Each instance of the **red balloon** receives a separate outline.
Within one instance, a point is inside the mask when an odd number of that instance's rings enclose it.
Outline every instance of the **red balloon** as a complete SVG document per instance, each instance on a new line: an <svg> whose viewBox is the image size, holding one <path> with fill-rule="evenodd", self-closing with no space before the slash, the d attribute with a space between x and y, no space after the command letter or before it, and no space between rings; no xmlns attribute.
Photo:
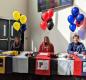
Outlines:
<svg viewBox="0 0 86 80"><path fill-rule="evenodd" d="M44 12L42 15L42 19L45 21L47 21L49 19L48 12Z"/></svg>
<svg viewBox="0 0 86 80"><path fill-rule="evenodd" d="M42 30L46 30L46 29L48 25L46 21L42 21L40 25L40 26Z"/></svg>
<svg viewBox="0 0 86 80"><path fill-rule="evenodd" d="M49 18L52 18L54 14L54 10L52 9L50 9L48 10Z"/></svg>
<svg viewBox="0 0 86 80"><path fill-rule="evenodd" d="M83 20L82 22L77 22L76 20L76 26L79 27L83 24Z"/></svg>
<svg viewBox="0 0 86 80"><path fill-rule="evenodd" d="M80 23L76 21L76 26L79 27L80 27Z"/></svg>

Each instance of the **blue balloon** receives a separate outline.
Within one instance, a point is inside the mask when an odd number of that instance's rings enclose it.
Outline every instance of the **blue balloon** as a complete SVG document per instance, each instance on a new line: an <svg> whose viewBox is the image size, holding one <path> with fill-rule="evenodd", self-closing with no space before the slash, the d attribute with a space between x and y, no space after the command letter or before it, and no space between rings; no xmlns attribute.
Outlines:
<svg viewBox="0 0 86 80"><path fill-rule="evenodd" d="M70 26L69 27L72 32L74 32L76 29L76 25L74 24L70 24Z"/></svg>
<svg viewBox="0 0 86 80"><path fill-rule="evenodd" d="M79 14L76 18L77 21L80 22L84 20L84 15L83 14Z"/></svg>
<svg viewBox="0 0 86 80"><path fill-rule="evenodd" d="M79 8L78 7L74 7L71 11L72 15L75 17L77 17L79 13Z"/></svg>
<svg viewBox="0 0 86 80"><path fill-rule="evenodd" d="M24 31L28 28L26 28L26 24L22 24L21 29L23 31Z"/></svg>
<svg viewBox="0 0 86 80"><path fill-rule="evenodd" d="M74 18L72 15L69 15L68 18L68 22L71 24L73 24L75 19Z"/></svg>

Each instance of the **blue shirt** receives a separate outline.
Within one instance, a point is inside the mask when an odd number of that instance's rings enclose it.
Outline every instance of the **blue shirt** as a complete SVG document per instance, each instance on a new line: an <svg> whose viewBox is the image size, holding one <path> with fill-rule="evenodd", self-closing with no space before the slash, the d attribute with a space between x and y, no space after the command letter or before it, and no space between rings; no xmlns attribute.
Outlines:
<svg viewBox="0 0 86 80"><path fill-rule="evenodd" d="M72 53L77 52L81 53L85 51L85 48L83 43L79 42L76 44L73 42L71 43L70 43L68 47L67 52L71 54Z"/></svg>

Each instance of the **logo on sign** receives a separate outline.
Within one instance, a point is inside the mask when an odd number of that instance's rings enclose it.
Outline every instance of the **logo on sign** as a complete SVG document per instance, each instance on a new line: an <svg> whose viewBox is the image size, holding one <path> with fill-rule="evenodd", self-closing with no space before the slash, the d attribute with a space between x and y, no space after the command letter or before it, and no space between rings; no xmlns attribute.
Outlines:
<svg viewBox="0 0 86 80"><path fill-rule="evenodd" d="M37 60L37 65L36 69L41 70L48 70L49 68L49 61L47 60Z"/></svg>

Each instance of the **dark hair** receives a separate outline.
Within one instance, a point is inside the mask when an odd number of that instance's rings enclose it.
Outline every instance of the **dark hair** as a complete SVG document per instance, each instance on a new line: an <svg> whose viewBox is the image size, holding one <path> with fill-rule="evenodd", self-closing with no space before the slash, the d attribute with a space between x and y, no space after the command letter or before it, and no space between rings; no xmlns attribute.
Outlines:
<svg viewBox="0 0 86 80"><path fill-rule="evenodd" d="M20 42L20 37L19 36L15 36L15 39L18 39Z"/></svg>
<svg viewBox="0 0 86 80"><path fill-rule="evenodd" d="M21 38L19 36L15 36L15 38Z"/></svg>
<svg viewBox="0 0 86 80"><path fill-rule="evenodd" d="M79 40L79 35L78 34L74 34L73 36L73 40L76 36Z"/></svg>
<svg viewBox="0 0 86 80"><path fill-rule="evenodd" d="M47 36L45 36L44 39L46 38L50 43L49 37Z"/></svg>
<svg viewBox="0 0 86 80"><path fill-rule="evenodd" d="M49 40L49 37L47 36L43 37L46 38Z"/></svg>

